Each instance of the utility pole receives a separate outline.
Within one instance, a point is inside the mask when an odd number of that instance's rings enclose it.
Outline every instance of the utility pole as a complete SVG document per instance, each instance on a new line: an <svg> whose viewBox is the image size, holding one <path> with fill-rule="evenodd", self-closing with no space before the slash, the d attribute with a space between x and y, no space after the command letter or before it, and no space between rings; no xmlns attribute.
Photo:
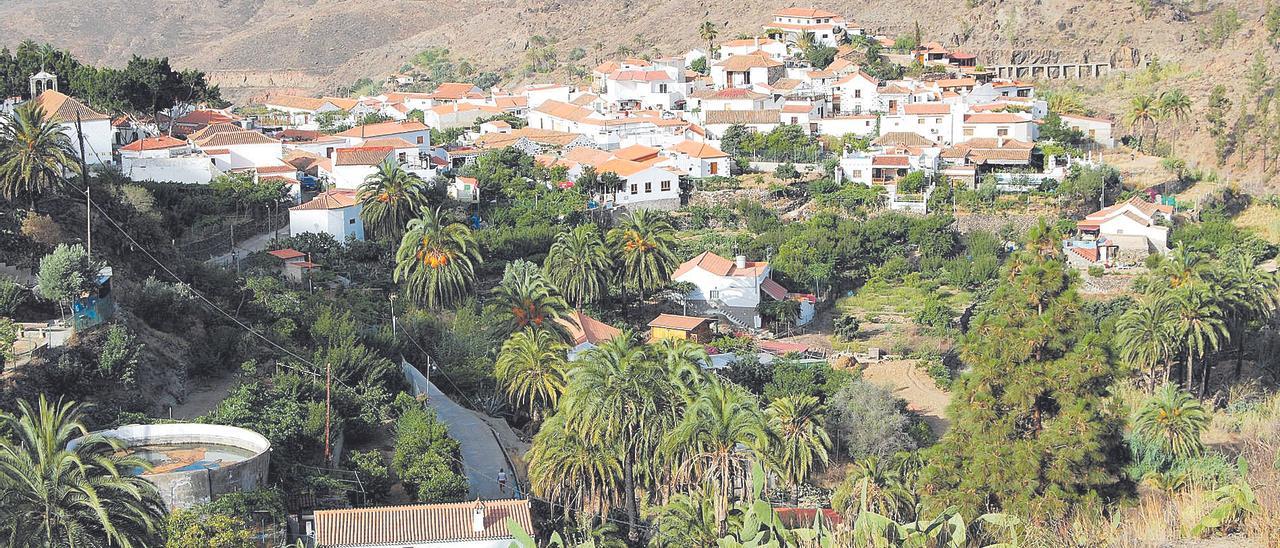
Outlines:
<svg viewBox="0 0 1280 548"><path fill-rule="evenodd" d="M77 110L76 115L76 128L79 146L80 166L82 178L85 187L86 197L86 255L91 258L92 254L91 221L92 203L86 163L85 158L85 146L80 114Z"/></svg>
<svg viewBox="0 0 1280 548"><path fill-rule="evenodd" d="M330 436L331 417L330 413L331 377L331 364L326 362L326 412L325 435L324 459L327 467L330 457L331 451Z"/></svg>
<svg viewBox="0 0 1280 548"><path fill-rule="evenodd" d="M397 340L397 324L396 313L395 309L394 304L396 297L395 293L391 293L389 296L390 304L391 315L392 325L392 331L393 341Z"/></svg>
<svg viewBox="0 0 1280 548"><path fill-rule="evenodd" d="M236 267L237 273L239 273L239 268L238 257L236 256L235 245L235 236L234 232L235 226L235 222L233 219L230 224L230 252L234 263Z"/></svg>

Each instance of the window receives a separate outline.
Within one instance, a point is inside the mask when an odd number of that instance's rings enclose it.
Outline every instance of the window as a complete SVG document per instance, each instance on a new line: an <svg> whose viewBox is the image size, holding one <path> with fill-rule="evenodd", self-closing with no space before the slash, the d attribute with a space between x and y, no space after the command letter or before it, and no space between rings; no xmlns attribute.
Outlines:
<svg viewBox="0 0 1280 548"><path fill-rule="evenodd" d="M798 124L798 117L792 116L790 119L790 123L793 124Z"/></svg>
<svg viewBox="0 0 1280 548"><path fill-rule="evenodd" d="M918 118L917 120L917 124L919 125L923 125L925 122L925 118Z"/></svg>
<svg viewBox="0 0 1280 548"><path fill-rule="evenodd" d="M669 192L671 189L671 180L663 180L660 185L660 190L663 192ZM714 173L714 168L715 164L713 162L713 175Z"/></svg>
<svg viewBox="0 0 1280 548"><path fill-rule="evenodd" d="M652 182L647 181L645 184L644 188L645 188L644 192L647 193L651 193L652 191Z"/></svg>
<svg viewBox="0 0 1280 548"><path fill-rule="evenodd" d="M860 89L855 89L854 92L854 98L860 98L862 97Z"/></svg>
<svg viewBox="0 0 1280 548"><path fill-rule="evenodd" d="M328 158L332 159L334 154L334 147L327 147L326 150L325 156Z"/></svg>
<svg viewBox="0 0 1280 548"><path fill-rule="evenodd" d="M420 135L416 137L416 144L423 144L424 142L424 137Z"/></svg>
<svg viewBox="0 0 1280 548"><path fill-rule="evenodd" d="M354 225L356 221L355 217L351 219L349 219L348 223L352 225Z"/></svg>
<svg viewBox="0 0 1280 548"><path fill-rule="evenodd" d="M862 178L862 171L860 170L852 170L852 178L858 179Z"/></svg>
<svg viewBox="0 0 1280 548"><path fill-rule="evenodd" d="M1007 136L1009 132L1008 128L1001 127L1003 128L997 128L997 133L996 131L997 136Z"/></svg>
<svg viewBox="0 0 1280 548"><path fill-rule="evenodd" d="M663 83L658 85L658 92L661 93L667 93L667 84Z"/></svg>
<svg viewBox="0 0 1280 548"><path fill-rule="evenodd" d="M634 195L638 193L638 185L636 184L631 184L630 187L630 194Z"/></svg>
<svg viewBox="0 0 1280 548"><path fill-rule="evenodd" d="M974 134L974 128L971 126L967 126L963 128L963 135L967 137L972 137Z"/></svg>
<svg viewBox="0 0 1280 548"><path fill-rule="evenodd" d="M399 162L401 163L405 163L406 161L406 153L402 152L399 152L397 156Z"/></svg>
<svg viewBox="0 0 1280 548"><path fill-rule="evenodd" d="M713 160L710 164L710 168L709 173L712 175L717 175L718 171L718 162L714 161Z"/></svg>

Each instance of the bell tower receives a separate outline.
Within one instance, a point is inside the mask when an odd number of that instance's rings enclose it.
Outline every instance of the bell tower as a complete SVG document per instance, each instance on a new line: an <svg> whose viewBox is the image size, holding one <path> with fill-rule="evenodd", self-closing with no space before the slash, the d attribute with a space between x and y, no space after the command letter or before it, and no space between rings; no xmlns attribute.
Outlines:
<svg viewBox="0 0 1280 548"><path fill-rule="evenodd" d="M48 90L58 91L58 81L57 76L48 72L42 70L29 78L29 89L31 94L31 98L35 98L45 91Z"/></svg>

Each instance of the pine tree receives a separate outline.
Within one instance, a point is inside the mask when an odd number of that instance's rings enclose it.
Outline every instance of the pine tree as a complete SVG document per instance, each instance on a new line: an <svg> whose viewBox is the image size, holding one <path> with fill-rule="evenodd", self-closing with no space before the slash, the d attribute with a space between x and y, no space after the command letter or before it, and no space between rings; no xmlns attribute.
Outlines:
<svg viewBox="0 0 1280 548"><path fill-rule="evenodd" d="M998 286L964 338L961 357L973 368L960 381L947 415L953 422L942 440L925 454L926 467L921 479L931 512L956 504L966 516L999 510L1029 517L1059 515L1068 505L1096 494L1106 494L1116 488L1123 460L1120 434L1123 421L1106 398L1116 371L1093 324L1080 309L1081 303L1075 289L1077 278L1058 260L1024 252L1011 259Z"/></svg>

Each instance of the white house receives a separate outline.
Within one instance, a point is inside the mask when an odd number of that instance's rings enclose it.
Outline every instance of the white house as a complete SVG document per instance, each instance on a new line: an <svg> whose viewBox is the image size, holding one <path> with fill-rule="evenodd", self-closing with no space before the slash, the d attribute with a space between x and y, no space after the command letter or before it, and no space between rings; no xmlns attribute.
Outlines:
<svg viewBox="0 0 1280 548"><path fill-rule="evenodd" d="M721 43L718 51L720 59L736 55L743 55L752 54L759 51L776 60L780 61L786 58L788 53L788 48L786 43L768 38L757 37L753 38L731 40Z"/></svg>
<svg viewBox="0 0 1280 548"><path fill-rule="evenodd" d="M201 151L214 159L214 165L223 171L280 165L283 154L283 147L281 141L266 136L259 132L246 130L208 131L215 126L211 126L192 135L191 143Z"/></svg>
<svg viewBox="0 0 1280 548"><path fill-rule="evenodd" d="M1065 126L1079 130L1089 139L1106 147L1110 148L1115 146L1115 141L1112 134L1113 123L1110 119L1070 114L1061 114L1060 118Z"/></svg>
<svg viewBox="0 0 1280 548"><path fill-rule="evenodd" d="M606 206L623 207L630 209L656 209L673 210L680 206L680 192L678 175L671 170L653 166L653 162L639 162L620 158L616 158L602 163L596 167L598 173L614 173L622 179L622 189L602 198Z"/></svg>
<svg viewBox="0 0 1280 548"><path fill-rule="evenodd" d="M354 192L349 190L336 189L323 192L310 201L290 208L290 236L297 236L303 233L324 233L332 236L340 242L345 241L348 235L358 240L364 240L364 227L360 215L362 207Z"/></svg>
<svg viewBox="0 0 1280 548"><path fill-rule="evenodd" d="M838 102L838 112L858 114L882 111L882 106L879 91L879 80L859 70L851 73L835 82L833 89L833 95Z"/></svg>
<svg viewBox="0 0 1280 548"><path fill-rule="evenodd" d="M505 499L454 503L360 508L316 511L314 515L314 545L318 548L508 548L516 542L507 525L508 520L513 521L528 534L535 535L528 499Z"/></svg>
<svg viewBox="0 0 1280 548"><path fill-rule="evenodd" d="M946 143L952 143L956 118L951 104L935 102L933 103L912 103L899 105L896 110L882 115L880 123L880 135L905 132L918 134L930 140ZM953 107L958 110L962 107Z"/></svg>
<svg viewBox="0 0 1280 548"><path fill-rule="evenodd" d="M285 121L292 127L303 129L318 129L320 125L320 119L325 116L331 116L336 121L345 121L350 119L350 112L358 103L355 99L336 98L323 98L307 97L284 94L275 94L267 96L262 105L269 110L283 115Z"/></svg>
<svg viewBox="0 0 1280 548"><path fill-rule="evenodd" d="M673 110L684 101L690 90L681 58L657 60L649 66L633 69L618 69L606 77L601 95L605 100L623 110L653 109L662 110Z"/></svg>
<svg viewBox="0 0 1280 548"><path fill-rule="evenodd" d="M1150 203L1139 197L1133 197L1126 201L1112 205L1090 214L1076 224L1080 236L1064 243L1064 250L1069 261L1079 263L1082 258L1092 263L1100 262L1109 265L1119 261L1136 263L1150 254L1168 252L1168 227L1157 223L1161 221L1169 221L1173 213L1172 206Z"/></svg>
<svg viewBox="0 0 1280 548"><path fill-rule="evenodd" d="M442 129L465 127L471 127L480 119L492 117L504 113L503 109L496 106L465 103L445 103L424 111L424 121L427 126Z"/></svg>
<svg viewBox="0 0 1280 548"><path fill-rule="evenodd" d="M808 32L812 34L817 44L825 46L835 47L839 45L842 38L850 30L844 18L832 12L817 9L792 7L773 12L773 21L763 26L767 32L775 30L781 31L783 36L788 42L795 43L801 34Z"/></svg>
<svg viewBox="0 0 1280 548"><path fill-rule="evenodd" d="M710 74L715 88L736 87L751 87L756 84L772 84L778 80L785 77L786 71L785 64L762 53L757 52L745 55L735 55L727 57L717 62L710 67Z"/></svg>
<svg viewBox="0 0 1280 548"><path fill-rule="evenodd" d="M782 300L788 298L788 291L770 278L771 269L767 261L749 261L742 255L730 260L708 251L680 265L671 276L674 281L692 283L696 287L684 297L687 302L720 313L739 325L755 328L761 327L762 321L758 308L763 298ZM807 316L811 319L813 311L810 302ZM807 314L802 310L802 319Z"/></svg>
<svg viewBox="0 0 1280 548"><path fill-rule="evenodd" d="M1030 114L1010 112L980 112L964 115L960 133L952 142L958 143L975 138L992 138L1011 139L1027 142L1034 141L1038 136L1038 129Z"/></svg>
<svg viewBox="0 0 1280 548"><path fill-rule="evenodd" d="M112 147L115 130L112 125L110 116L94 111L76 99L60 92L54 88L42 92L33 100L51 120L59 124L63 133L69 137L76 155L79 156L79 134L76 128L77 114L83 131L85 155L84 162L89 166L112 163Z"/></svg>
<svg viewBox="0 0 1280 548"><path fill-rule="evenodd" d="M417 145L422 152L428 152L430 148L430 128L421 122L411 121L392 121L356 126L335 135L346 139L351 146L359 146L369 139L380 138L400 138Z"/></svg>
<svg viewBox="0 0 1280 548"><path fill-rule="evenodd" d="M357 189L369 175L375 173L380 165L388 161L393 161L396 157L396 146L370 146L337 148L334 153L333 164L333 182L336 188L352 190Z"/></svg>
<svg viewBox="0 0 1280 548"><path fill-rule="evenodd" d="M479 184L477 178L459 176L450 181L447 191L447 196L462 203L471 204L479 202Z"/></svg>
<svg viewBox="0 0 1280 548"><path fill-rule="evenodd" d="M122 173L133 180L200 184L209 182L222 173L214 164L209 156L194 152L190 143L165 135L157 137L143 138L128 144L119 149Z"/></svg>
<svg viewBox="0 0 1280 548"><path fill-rule="evenodd" d="M717 90L709 90L695 94L690 102L690 107L699 109L699 113L715 110L728 110L749 111L762 110L771 107L770 96L766 94L757 92L747 88L726 88Z"/></svg>
<svg viewBox="0 0 1280 548"><path fill-rule="evenodd" d="M876 135L879 117L874 114L856 114L815 119L819 135L840 136L851 134L861 137Z"/></svg>
<svg viewBox="0 0 1280 548"><path fill-rule="evenodd" d="M704 112L704 127L706 131L717 139L722 136L728 128L734 125L742 125L750 130L763 133L771 131L781 124L782 114L779 109L768 109L749 111L713 110Z"/></svg>
<svg viewBox="0 0 1280 548"><path fill-rule="evenodd" d="M730 173L730 167L731 159L728 154L706 143L686 139L664 149L663 153L671 159L671 164L678 169L691 177L698 178L721 175L727 177Z"/></svg>

